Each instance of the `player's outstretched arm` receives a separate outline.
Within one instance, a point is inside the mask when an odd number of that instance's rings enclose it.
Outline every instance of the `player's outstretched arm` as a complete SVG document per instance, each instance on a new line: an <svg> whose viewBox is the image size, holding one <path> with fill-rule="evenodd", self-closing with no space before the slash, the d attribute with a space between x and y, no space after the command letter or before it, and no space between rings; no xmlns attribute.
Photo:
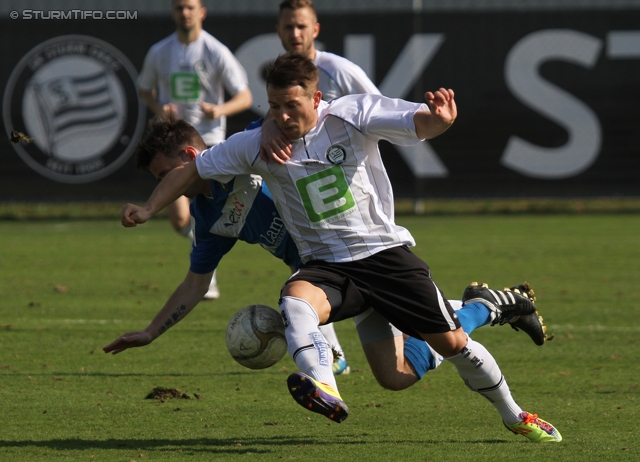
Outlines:
<svg viewBox="0 0 640 462"><path fill-rule="evenodd" d="M125 205L121 214L121 223L126 227L132 227L145 222L167 206L183 195L188 191L189 187L201 179L196 168L195 162L188 162L182 166L172 169L163 179L154 190L146 204L142 207L131 204Z"/></svg>
<svg viewBox="0 0 640 462"><path fill-rule="evenodd" d="M207 291L213 272L205 274L197 274L189 271L185 279L177 288L147 328L139 331L127 332L103 348L103 352L117 354L130 348L139 347L147 345L185 317L199 302Z"/></svg>
<svg viewBox="0 0 640 462"><path fill-rule="evenodd" d="M415 114L414 119L417 134L420 139L430 139L439 135L448 129L453 123L457 117L457 107L455 102L453 90L441 88L435 92L426 92L424 96L426 101L430 108L430 112L423 111L419 111Z"/></svg>

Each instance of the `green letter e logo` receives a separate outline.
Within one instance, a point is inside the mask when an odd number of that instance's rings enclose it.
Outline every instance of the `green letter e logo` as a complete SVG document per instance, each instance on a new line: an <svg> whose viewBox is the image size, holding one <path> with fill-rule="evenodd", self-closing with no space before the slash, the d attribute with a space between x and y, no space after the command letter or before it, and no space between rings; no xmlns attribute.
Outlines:
<svg viewBox="0 0 640 462"><path fill-rule="evenodd" d="M184 101L197 101L199 96L199 82L197 74L183 73L173 73L171 76L171 92L173 100Z"/></svg>
<svg viewBox="0 0 640 462"><path fill-rule="evenodd" d="M316 223L327 220L330 222L340 219L349 214L348 210L353 208L355 204L351 191L345 177L344 172L340 166L336 166L297 180L296 185L301 196L303 204L311 222ZM333 217L333 221L328 219Z"/></svg>

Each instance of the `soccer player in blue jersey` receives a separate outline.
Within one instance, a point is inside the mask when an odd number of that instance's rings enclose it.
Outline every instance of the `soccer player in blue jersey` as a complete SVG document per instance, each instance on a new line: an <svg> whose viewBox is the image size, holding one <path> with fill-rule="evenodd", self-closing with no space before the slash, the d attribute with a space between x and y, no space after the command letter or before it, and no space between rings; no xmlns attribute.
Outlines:
<svg viewBox="0 0 640 462"><path fill-rule="evenodd" d="M226 184L204 179L191 186L186 195L192 199L191 212L194 222L195 237L191 254L191 265L186 277L146 329L126 333L104 348L105 352L118 353L128 348L147 345L187 315L198 303L207 289L211 274L224 256L238 240L260 245L295 271L302 265L298 251L277 210L267 187L258 175L239 175ZM423 340L405 336L374 310L369 310L355 318L358 333L373 373L380 385L388 389L401 390L415 383L429 370L438 366L443 360ZM137 150L138 167L149 171L160 179L173 169L194 160L197 153L207 147L193 127L180 119L151 122L149 135L141 142ZM462 307L460 302L453 301L464 330L468 333L492 320L491 311L481 303L470 303ZM537 344L545 341L543 327L535 313L521 319L514 327L523 328ZM523 292L529 291L528 287L520 286Z"/></svg>

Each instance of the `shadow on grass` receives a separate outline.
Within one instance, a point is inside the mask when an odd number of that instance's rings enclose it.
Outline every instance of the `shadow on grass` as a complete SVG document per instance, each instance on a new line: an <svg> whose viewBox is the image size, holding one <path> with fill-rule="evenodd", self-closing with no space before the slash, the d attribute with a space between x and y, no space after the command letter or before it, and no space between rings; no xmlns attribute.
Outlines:
<svg viewBox="0 0 640 462"><path fill-rule="evenodd" d="M257 372L248 370L247 372L241 371L237 371L221 372L217 373L213 372L201 373L182 373L178 372L170 373L116 373L90 372L63 372L41 373L12 371L7 373L0 374L0 377L17 377L21 376L26 377L67 377L112 377L116 378L123 377L205 377L228 376L249 376ZM268 372L263 370L262 375L282 375L282 372L278 371Z"/></svg>
<svg viewBox="0 0 640 462"><path fill-rule="evenodd" d="M241 438L208 438L179 440L159 439L119 439L97 440L75 439L58 439L38 441L27 440L23 441L6 441L0 440L0 448L46 448L59 451L72 450L131 450L140 451L161 450L165 451L178 450L185 452L208 452L238 454L249 453L270 453L274 451L261 446L277 448L286 446L297 447L309 445L313 446L322 445L368 445L411 444L440 444L444 443L457 444L511 444L506 440L491 439L485 440L460 440L454 439L432 440L382 440L370 441L361 435L356 439L346 435L341 437L332 436L331 441L322 441L317 438L295 438L287 437L253 438L249 440Z"/></svg>

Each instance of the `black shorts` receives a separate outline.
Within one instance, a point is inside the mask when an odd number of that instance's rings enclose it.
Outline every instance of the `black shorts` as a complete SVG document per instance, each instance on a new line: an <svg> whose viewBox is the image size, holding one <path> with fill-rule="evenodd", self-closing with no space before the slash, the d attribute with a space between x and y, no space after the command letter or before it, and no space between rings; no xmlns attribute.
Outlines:
<svg viewBox="0 0 640 462"><path fill-rule="evenodd" d="M379 312L396 327L408 335L420 338L419 333L439 333L451 331L461 327L457 317L447 300L431 278L429 266L415 255L405 245L382 251L364 259L342 263L335 263L318 260L313 260L307 263L284 284L299 280L309 282L325 290L332 307L329 323L353 317L372 307Z"/></svg>

